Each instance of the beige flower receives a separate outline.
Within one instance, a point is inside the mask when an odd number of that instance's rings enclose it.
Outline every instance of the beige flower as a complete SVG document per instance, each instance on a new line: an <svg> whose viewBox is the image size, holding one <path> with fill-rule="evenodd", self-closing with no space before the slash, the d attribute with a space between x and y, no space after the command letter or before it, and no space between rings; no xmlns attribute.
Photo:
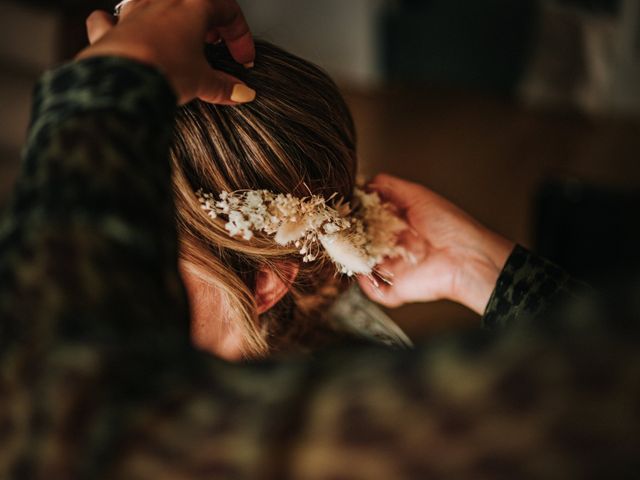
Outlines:
<svg viewBox="0 0 640 480"><path fill-rule="evenodd" d="M286 221L281 224L276 232L274 239L276 243L282 246L285 246L301 238L305 234L307 227L306 222L302 221Z"/></svg>
<svg viewBox="0 0 640 480"><path fill-rule="evenodd" d="M317 195L303 198L294 197L290 194L277 194L264 190L249 190L234 192L220 192L217 202L213 195L199 190L196 194L204 212L213 219L223 216L227 221L225 227L230 236L238 236L248 241L257 233L272 235L276 244L283 246L294 244L305 262L313 261L323 254L334 262L340 272L349 275L370 275L377 264L387 257L406 256L406 251L396 244L398 235L407 226L389 204L384 204L376 193L367 193L358 188L354 191L355 209L334 194L327 199Z"/></svg>
<svg viewBox="0 0 640 480"><path fill-rule="evenodd" d="M338 234L320 235L318 238L324 249L331 259L338 265L342 267L341 272L350 276L360 274L369 275L372 269L364 252L353 245L347 236L337 233Z"/></svg>

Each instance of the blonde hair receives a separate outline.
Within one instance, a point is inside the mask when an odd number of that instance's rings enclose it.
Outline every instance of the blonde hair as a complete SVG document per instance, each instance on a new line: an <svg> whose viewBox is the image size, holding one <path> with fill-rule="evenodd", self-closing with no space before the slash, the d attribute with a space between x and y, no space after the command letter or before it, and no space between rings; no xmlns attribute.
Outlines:
<svg viewBox="0 0 640 480"><path fill-rule="evenodd" d="M243 333L243 347L250 356L260 356L270 352L313 344L317 337L313 332L328 331L325 312L347 283L337 274L335 266L325 259L303 264L295 249L280 247L271 240L258 236L250 241L230 237L224 227L224 220L209 218L202 209L194 192L200 188L208 192L261 189L307 197L311 193L328 197L335 193L349 201L354 188L356 165L355 130L350 112L333 81L316 66L266 42L256 41L256 66L248 71L233 61L223 45L208 46L207 54L212 65L241 79L259 93L254 103L238 106L217 106L195 101L179 110L171 150L174 175L173 179L182 259L201 278L221 292L231 320L239 324ZM254 291L257 271L269 268L287 282L286 268L292 264L298 265L299 271L285 297L272 309L257 317Z"/></svg>

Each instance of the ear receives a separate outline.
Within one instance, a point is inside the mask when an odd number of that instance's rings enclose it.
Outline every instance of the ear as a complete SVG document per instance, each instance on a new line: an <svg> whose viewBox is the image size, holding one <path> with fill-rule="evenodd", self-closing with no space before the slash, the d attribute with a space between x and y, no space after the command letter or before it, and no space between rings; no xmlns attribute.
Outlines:
<svg viewBox="0 0 640 480"><path fill-rule="evenodd" d="M277 267L281 275L276 274L272 269L264 268L259 271L256 278L256 282L255 295L257 307L257 311L259 315L264 313L278 303L289 290L299 271L299 266L294 263L281 263Z"/></svg>

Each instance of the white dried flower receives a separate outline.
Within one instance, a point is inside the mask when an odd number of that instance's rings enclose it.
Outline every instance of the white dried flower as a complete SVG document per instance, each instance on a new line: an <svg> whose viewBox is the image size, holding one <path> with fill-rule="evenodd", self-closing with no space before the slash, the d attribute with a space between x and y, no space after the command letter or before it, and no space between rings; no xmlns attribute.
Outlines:
<svg viewBox="0 0 640 480"><path fill-rule="evenodd" d="M335 263L339 271L347 275L370 275L377 264L387 257L406 256L404 249L396 244L399 232L405 229L406 225L397 215L391 206L382 202L377 193L367 193L357 187L354 192L354 205L335 198L337 193L326 199L316 195L300 198L287 194L277 194L264 190L252 190L233 192L220 192L217 202L213 195L199 190L196 194L203 210L212 220L224 215L227 220L225 228L231 236L239 236L248 241L252 239L255 233L270 235L278 245L285 246L294 244L305 262L315 261L322 252ZM334 206L327 205L330 200Z"/></svg>
<svg viewBox="0 0 640 480"><path fill-rule="evenodd" d="M307 227L306 222L302 221L284 221L279 227L274 238L279 245L284 246L296 241L302 237L306 231Z"/></svg>
<svg viewBox="0 0 640 480"><path fill-rule="evenodd" d="M354 245L346 235L339 234L320 235L319 240L325 250L337 265L341 266L341 272L350 276L356 274L370 274L372 270L365 252Z"/></svg>

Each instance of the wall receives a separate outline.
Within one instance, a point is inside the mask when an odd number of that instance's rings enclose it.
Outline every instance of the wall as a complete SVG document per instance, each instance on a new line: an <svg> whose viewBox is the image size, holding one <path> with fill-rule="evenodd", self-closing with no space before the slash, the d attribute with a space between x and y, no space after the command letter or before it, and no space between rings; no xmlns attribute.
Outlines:
<svg viewBox="0 0 640 480"><path fill-rule="evenodd" d="M378 15L388 0L239 0L254 33L322 66L333 76L344 82L365 85L376 83L380 78L380 70L377 41Z"/></svg>

